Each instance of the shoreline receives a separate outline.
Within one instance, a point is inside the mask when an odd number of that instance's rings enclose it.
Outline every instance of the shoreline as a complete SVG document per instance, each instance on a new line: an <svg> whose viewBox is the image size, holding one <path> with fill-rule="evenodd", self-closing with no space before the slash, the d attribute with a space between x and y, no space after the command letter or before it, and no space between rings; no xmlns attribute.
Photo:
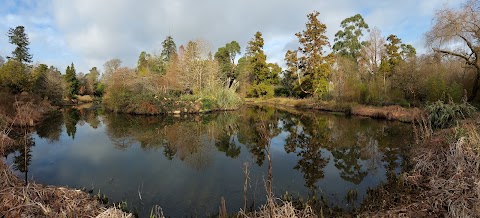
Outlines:
<svg viewBox="0 0 480 218"><path fill-rule="evenodd" d="M316 102L311 99L298 99L282 98L260 99L245 99L245 104L256 105L268 105L276 107L280 106L290 108L311 110L315 110L334 113L340 113L346 115L351 115L367 117L378 119L383 119L393 121L398 121L408 123L412 123L416 120L421 118L421 116L425 114L425 110L415 107L407 108L396 105L390 106L374 106L362 105L355 103L339 103L331 101L329 102Z"/></svg>
<svg viewBox="0 0 480 218"><path fill-rule="evenodd" d="M469 215L480 213L480 208L474 205L480 205L480 185L479 169L474 169L472 164L480 162L478 129L480 129L480 119L477 113L477 117L462 121L454 128L416 133L422 139L410 148L409 167L401 176L373 190L368 194L369 198L357 211L339 213L343 216L378 217L404 215L408 216ZM38 184L34 182L25 185L25 181L14 175L11 168L7 166L2 158L0 162L0 173L2 177L0 184L0 216L17 216L21 215L44 216L75 216L82 215L94 217L127 217L132 215L123 212L116 207L103 204L98 199L84 191L73 188ZM415 116L404 117L400 116L412 111L422 111L417 108L402 108L398 106L375 107L360 105L319 104L300 100L296 101L280 99L258 101L247 99L245 105L268 105L291 110L315 110L352 115L368 117L406 122L412 122ZM4 148L9 145L0 137L0 156L4 154ZM462 206L466 206L466 211L459 211ZM118 215L108 216L101 215L114 213ZM448 190L457 190L449 194ZM468 195L468 199L460 197ZM441 195L441 198L431 197ZM286 205L292 202L282 202ZM407 208L414 208L413 211Z"/></svg>

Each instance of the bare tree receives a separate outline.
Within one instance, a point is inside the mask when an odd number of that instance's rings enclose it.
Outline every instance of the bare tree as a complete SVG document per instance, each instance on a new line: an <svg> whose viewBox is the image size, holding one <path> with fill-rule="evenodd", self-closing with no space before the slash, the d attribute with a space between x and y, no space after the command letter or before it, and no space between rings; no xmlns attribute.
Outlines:
<svg viewBox="0 0 480 218"><path fill-rule="evenodd" d="M474 100L477 94L479 88L480 72L480 61L479 57L480 53L480 0L469 0L459 9L446 8L437 12L434 19L434 26L427 34L427 44L432 47L435 52L457 57L464 60L467 67L470 68L476 72L470 96L468 97L468 101Z"/></svg>
<svg viewBox="0 0 480 218"><path fill-rule="evenodd" d="M202 40L197 40L189 42L185 51L185 54L181 56L180 62L180 82L184 88L188 88L192 89L196 91L201 90L208 87L211 87L217 83L219 71L218 64L217 62L213 60L209 44Z"/></svg>
<svg viewBox="0 0 480 218"><path fill-rule="evenodd" d="M104 70L105 74L102 76L105 78L107 78L118 69L121 65L122 61L119 59L112 59L104 63Z"/></svg>
<svg viewBox="0 0 480 218"><path fill-rule="evenodd" d="M370 32L367 41L366 45L362 47L361 54L361 59L360 63L364 66L367 73L372 74L377 74L381 59L385 52L385 39L381 35L381 31L375 26Z"/></svg>

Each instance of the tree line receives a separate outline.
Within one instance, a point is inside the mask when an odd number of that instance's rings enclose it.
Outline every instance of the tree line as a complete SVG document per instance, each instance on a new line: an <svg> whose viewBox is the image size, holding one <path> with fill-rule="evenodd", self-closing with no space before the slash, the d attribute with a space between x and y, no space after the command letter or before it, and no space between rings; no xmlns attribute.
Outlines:
<svg viewBox="0 0 480 218"><path fill-rule="evenodd" d="M195 101L201 99L203 103L221 105L238 104L237 96L267 98L278 96L300 98L312 97L321 100L356 102L375 105L390 104L408 105L448 98L457 101L475 99L479 88L480 73L479 50L480 0L470 0L457 9L447 8L437 11L433 21L433 26L426 34L427 45L432 51L418 56L415 48L394 34L384 36L377 27L371 28L360 14L346 18L340 24L341 29L336 33L332 46L326 34L327 27L319 18L320 13L316 11L307 15L307 21L303 30L295 34L298 39L298 48L285 52L285 70L276 63L267 63L267 57L264 51L264 40L261 32L256 32L248 43L241 57L242 50L238 42L232 41L219 48L213 54L210 44L203 40L193 40L184 45L177 46L172 36L167 36L158 55L141 51L135 68L122 67L120 59L113 59L105 63L103 75L95 66L86 74L77 74L73 62L62 75L57 68L43 64L31 65L32 56L28 51L29 39L22 26L10 29L7 34L11 43L17 46L7 61L0 57L0 83L3 88L15 93L26 91L39 93L43 97L54 100L65 98L74 99L78 95L104 95L105 103L121 110L134 103L139 107L147 107L160 99L174 97L178 99Z"/></svg>

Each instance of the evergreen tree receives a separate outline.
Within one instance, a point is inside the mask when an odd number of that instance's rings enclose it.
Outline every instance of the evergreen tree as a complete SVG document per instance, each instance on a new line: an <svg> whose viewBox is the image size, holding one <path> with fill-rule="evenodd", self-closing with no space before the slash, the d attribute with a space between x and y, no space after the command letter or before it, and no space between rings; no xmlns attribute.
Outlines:
<svg viewBox="0 0 480 218"><path fill-rule="evenodd" d="M29 52L29 48L28 47L29 43L29 39L27 34L25 32L25 28L22 26L18 26L14 29L15 28L10 28L7 35L9 38L9 42L12 44L17 46L13 52L12 53L12 57L8 57L6 58L12 59L18 61L22 63L31 63L32 61L32 56Z"/></svg>
<svg viewBox="0 0 480 218"><path fill-rule="evenodd" d="M71 66L67 66L65 77L65 80L67 84L66 95L69 99L74 99L78 93L79 89L79 81L76 75L76 71L74 67L74 65L72 62Z"/></svg>
<svg viewBox="0 0 480 218"><path fill-rule="evenodd" d="M326 32L326 25L322 23L318 20L319 12L314 12L306 16L308 17L308 23L306 23L306 30L303 31L296 34L299 40L300 46L298 50L292 51L287 51L286 57L287 65L291 68L295 65L297 73L299 87L303 94L301 95L324 95L328 90L328 78L331 72L332 58L330 55L326 56L324 54L324 48L330 46ZM296 54L298 53L302 54L299 56Z"/></svg>
<svg viewBox="0 0 480 218"><path fill-rule="evenodd" d="M400 54L400 49L401 39L399 38L395 35L391 34L387 38L388 43L385 46L386 54L391 76L394 72L396 67L401 63L402 59L401 52Z"/></svg>
<svg viewBox="0 0 480 218"><path fill-rule="evenodd" d="M369 31L369 27L360 14L355 15L346 19L341 22L341 26L344 30L339 30L335 35L335 40L334 38L335 43L333 47L334 52L340 55L351 59L356 62L360 56L360 52L362 47L367 42L360 41L360 37L362 37L364 31Z"/></svg>
<svg viewBox="0 0 480 218"><path fill-rule="evenodd" d="M252 40L248 42L248 45L246 53L247 59L249 63L251 72L250 71L251 76L249 76L252 87L248 90L248 94L253 97L272 97L274 94L274 89L273 84L277 79L278 75L274 75L274 72L270 71L266 62L266 56L263 51L264 41L263 37L261 32L257 32Z"/></svg>
<svg viewBox="0 0 480 218"><path fill-rule="evenodd" d="M162 43L163 51L162 49L161 56L164 62L169 62L172 56L175 55L176 55L176 45L172 37L173 36L167 36L167 37Z"/></svg>

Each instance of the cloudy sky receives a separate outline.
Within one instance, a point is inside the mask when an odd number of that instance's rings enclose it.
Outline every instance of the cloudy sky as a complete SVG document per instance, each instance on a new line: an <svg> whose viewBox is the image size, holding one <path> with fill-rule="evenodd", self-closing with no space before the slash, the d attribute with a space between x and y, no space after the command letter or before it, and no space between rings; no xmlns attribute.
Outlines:
<svg viewBox="0 0 480 218"><path fill-rule="evenodd" d="M394 34L400 37L404 43L413 44L421 53L426 50L423 45L424 33L430 28L435 11L444 7L458 7L465 0L283 0L105 0L0 0L0 55L4 57L10 54L14 47L8 43L7 30L22 24L30 38L30 48L34 61L56 66L63 71L67 65L73 62L79 72L87 72L93 65L103 69L103 63L114 58L120 58L126 66L134 67L141 50L152 53L161 51L161 43L167 35L171 34L177 45L185 44L191 39L205 39L211 44L213 52L219 47L233 40L239 41L243 52L247 42L251 39L256 31L262 31L265 41L265 50L269 61L282 64L285 52L298 46L294 34L304 29L307 14L316 10L320 12L320 20L327 25L327 35L332 43L342 20L358 13L362 15L370 27L378 27L384 36Z"/></svg>

